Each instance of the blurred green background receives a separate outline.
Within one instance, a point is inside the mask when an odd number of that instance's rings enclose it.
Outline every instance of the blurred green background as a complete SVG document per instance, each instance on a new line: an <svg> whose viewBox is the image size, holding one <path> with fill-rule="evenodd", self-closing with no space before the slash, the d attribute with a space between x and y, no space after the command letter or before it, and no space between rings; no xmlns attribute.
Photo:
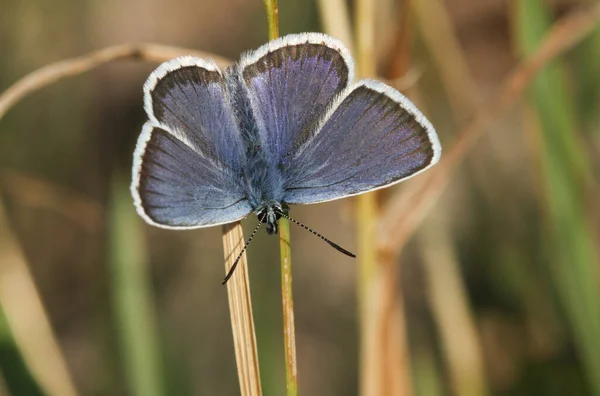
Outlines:
<svg viewBox="0 0 600 396"><path fill-rule="evenodd" d="M73 384L80 395L239 395L226 292L220 283L224 274L220 227L178 233L146 226L136 215L127 190L134 145L144 120L141 86L156 64L121 60L51 86L25 99L0 120L0 270L0 395L49 395L66 384L47 387L42 377ZM597 27L583 42L540 72L521 101L495 120L455 174L449 187L399 257L399 296L403 297L413 395L600 395L600 262L598 254L600 217L598 182L600 171L600 31ZM449 150L459 129L500 86L506 75L526 56L534 51L555 20L594 1L413 0L411 7L400 1L382 0L378 3L375 53L378 73L412 96L439 131L444 149ZM35 68L112 44L150 42L203 50L233 59L267 41L266 20L261 0L88 1L1 0L0 7L0 92ZM292 228L297 346L301 395L358 395L357 264L299 228ZM260 232L249 249L248 258L264 395L282 395L285 381L277 239ZM343 246L356 251L353 200L291 208L293 216ZM280 1L280 34L322 30L318 4L309 0ZM398 34L408 31L409 77L394 81ZM51 334L36 321L44 311L58 342L59 355L42 342ZM27 279L33 280L45 308L37 307ZM412 180L385 193L383 200L400 193ZM247 232L257 223L254 215L243 222ZM66 372L52 362L63 354Z"/></svg>

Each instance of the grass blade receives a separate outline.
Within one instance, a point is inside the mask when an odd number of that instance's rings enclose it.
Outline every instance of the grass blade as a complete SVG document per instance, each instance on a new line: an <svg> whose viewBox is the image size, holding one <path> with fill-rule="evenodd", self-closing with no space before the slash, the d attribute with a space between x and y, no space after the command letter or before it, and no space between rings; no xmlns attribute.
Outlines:
<svg viewBox="0 0 600 396"><path fill-rule="evenodd" d="M395 252L400 250L439 198L450 180L454 171L463 160L488 125L503 111L517 100L530 82L545 65L571 48L588 35L600 20L600 3L594 6L587 7L571 12L553 25L541 44L532 55L518 65L505 80L499 92L479 108L471 120L460 130L454 143L444 154L439 164L418 179L406 186L402 193L394 196L383 210L377 236L384 251Z"/></svg>
<svg viewBox="0 0 600 396"><path fill-rule="evenodd" d="M382 351L377 342L378 331L377 308L380 302L378 282L381 278L377 259L377 248L373 232L378 217L377 192L359 195L356 200L357 257L358 270L357 293L360 333L359 394L366 396L379 394L382 385L383 361ZM374 0L357 0L355 15L355 53L357 72L357 78L374 77L376 70L374 54L375 30L375 18L376 12Z"/></svg>
<svg viewBox="0 0 600 396"><path fill-rule="evenodd" d="M136 396L164 396L164 381L159 346L160 342L149 273L145 242L141 228L142 223L134 210L128 184L121 175L115 172L113 176L110 206L109 253L112 292L118 332L126 377L129 382L130 392Z"/></svg>
<svg viewBox="0 0 600 396"><path fill-rule="evenodd" d="M0 396L7 396L11 394L24 394L30 396L44 396L45 394L34 378L20 351L3 310L0 305Z"/></svg>
<svg viewBox="0 0 600 396"><path fill-rule="evenodd" d="M26 365L44 393L50 396L76 396L77 392L58 344L55 338L47 315L25 258L18 243L14 237L5 217L3 204L0 200L0 302L7 325L10 329L15 342Z"/></svg>
<svg viewBox="0 0 600 396"><path fill-rule="evenodd" d="M293 304L292 285L291 248L290 241L289 222L287 219L281 218L279 222L280 251L281 267L282 297L283 310L284 332L285 357L286 369L286 382L287 396L296 396L298 393L297 364L295 340L295 328Z"/></svg>
<svg viewBox="0 0 600 396"><path fill-rule="evenodd" d="M241 393L242 396L262 396L257 346L253 316L246 254L244 253L240 259L236 272L227 283L227 289L236 360ZM223 241L225 257L225 273L228 273L235 259L240 253L244 245L244 238L241 224L237 222L223 226Z"/></svg>
<svg viewBox="0 0 600 396"><path fill-rule="evenodd" d="M551 255L552 272L561 302L569 321L580 357L587 373L589 383L594 395L600 395L600 291L597 241L585 207L589 173L588 159L585 150L581 145L577 135L578 128L573 101L568 91L565 71L557 61L542 70L534 80L530 91L532 103L537 113L542 131L539 141L545 192L544 199L546 203L548 227L546 248ZM551 23L550 14L546 4L539 0L515 1L515 41L522 55L528 55L536 49Z"/></svg>
<svg viewBox="0 0 600 396"><path fill-rule="evenodd" d="M359 378L360 394L364 396L393 395L410 395L410 364L407 358L406 329L402 296L397 291L397 264L396 257L380 253L375 231L379 217L378 192L372 192L356 197L356 218L358 237L358 251L357 257L359 268L357 279L360 329L360 349ZM371 78L376 76L375 29L378 2L374 0L357 0L355 14L356 61L358 78Z"/></svg>
<svg viewBox="0 0 600 396"><path fill-rule="evenodd" d="M472 311L468 299L466 287L460 271L459 261L446 225L436 222L427 226L421 234L419 239L427 283L428 301L442 345L446 366L455 396L484 396L489 394L487 387L485 375L485 367L475 315Z"/></svg>
<svg viewBox="0 0 600 396"><path fill-rule="evenodd" d="M268 30L268 34L269 40L273 40L279 37L279 30L278 7L278 0L264 0L264 2L267 18Z"/></svg>

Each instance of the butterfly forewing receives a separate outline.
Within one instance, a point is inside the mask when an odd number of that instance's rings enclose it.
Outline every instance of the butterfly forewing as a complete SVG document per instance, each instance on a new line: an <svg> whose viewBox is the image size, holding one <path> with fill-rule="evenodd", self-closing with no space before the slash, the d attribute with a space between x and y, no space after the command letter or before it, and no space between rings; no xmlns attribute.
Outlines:
<svg viewBox="0 0 600 396"><path fill-rule="evenodd" d="M317 203L353 195L393 184L421 172L439 160L441 149L433 127L408 99L392 88L378 81L364 80L340 99L323 118L316 135L297 151L286 170L285 202L299 204Z"/></svg>
<svg viewBox="0 0 600 396"><path fill-rule="evenodd" d="M149 114L150 118L195 149L200 154L215 162L222 162L227 166L239 169L244 165L244 148L232 110L229 96L224 78L216 65L195 57L181 57L163 64L151 75L145 85L146 110Z"/></svg>
<svg viewBox="0 0 600 396"><path fill-rule="evenodd" d="M232 112L224 79L216 66L196 58L184 57L165 63L152 73L145 85L145 107L151 121L146 123L138 140L134 157L132 192L138 212L150 223L169 228L195 228L231 222L246 216L252 209L246 199L240 176L245 165L245 150Z"/></svg>
<svg viewBox="0 0 600 396"><path fill-rule="evenodd" d="M243 80L248 89L250 100L266 154L273 163L285 162L286 156L294 151L313 135L316 129L316 125L338 94L344 90L352 79L352 61L346 49L336 40L318 33L307 33L288 36L272 42L242 57L240 64Z"/></svg>

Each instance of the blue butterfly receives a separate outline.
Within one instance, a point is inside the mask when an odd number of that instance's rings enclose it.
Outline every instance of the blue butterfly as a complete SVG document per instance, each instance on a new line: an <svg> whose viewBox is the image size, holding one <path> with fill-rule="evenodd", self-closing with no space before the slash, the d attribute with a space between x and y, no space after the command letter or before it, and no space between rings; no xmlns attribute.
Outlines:
<svg viewBox="0 0 600 396"><path fill-rule="evenodd" d="M440 159L441 147L433 126L407 98L391 87L375 80L362 80L354 84L354 65L348 50L337 40L321 33L302 33L282 37L243 55L239 62L221 71L214 62L192 57L181 57L161 64L149 77L144 86L144 106L149 119L143 127L134 152L132 194L138 214L149 224L170 229L189 229L212 226L238 221L253 212L257 214L260 225L264 223L269 234L277 234L279 217L287 217L289 204L312 204L352 196L392 185L424 171ZM317 234L341 252L353 255Z"/></svg>

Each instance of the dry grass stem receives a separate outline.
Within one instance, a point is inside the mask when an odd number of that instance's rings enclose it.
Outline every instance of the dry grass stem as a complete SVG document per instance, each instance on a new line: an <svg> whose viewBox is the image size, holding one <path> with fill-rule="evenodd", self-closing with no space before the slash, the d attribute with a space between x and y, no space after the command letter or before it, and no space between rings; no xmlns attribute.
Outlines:
<svg viewBox="0 0 600 396"><path fill-rule="evenodd" d="M378 250L378 255L380 262L380 271L377 288L380 300L381 312L378 319L381 323L379 325L380 330L378 335L381 360L378 364L380 368L380 389L374 394L385 395L411 395L413 386L411 375L411 362L407 338L407 327L405 314L403 293L398 293L399 277L399 264L395 257ZM416 93L416 83L423 70L414 67L412 57L412 15L409 11L412 1L405 1L398 8L398 16L399 24L387 71L389 78L395 78L396 83L390 84L397 89L403 91L413 100Z"/></svg>
<svg viewBox="0 0 600 396"><path fill-rule="evenodd" d="M136 59L158 63L183 55L192 55L208 59L212 59L221 67L225 67L233 62L210 53L175 47L152 44L140 44L134 45L124 44L104 48L78 57L65 60L47 65L28 74L16 82L0 95L0 120L7 111L22 99L31 93L67 77L76 76L112 61L126 59Z"/></svg>
<svg viewBox="0 0 600 396"><path fill-rule="evenodd" d="M403 74L399 77L395 78L392 80L379 79L401 92L414 88L417 84L422 76L425 68L419 67L413 67L409 69Z"/></svg>
<svg viewBox="0 0 600 396"><path fill-rule="evenodd" d="M532 56L520 64L510 75L502 86L500 92L479 109L469 123L461 129L453 146L443 154L441 162L433 169L408 185L401 194L396 194L392 200L388 202L382 214L377 239L381 241L380 248L389 252L398 252L418 226L444 190L453 172L489 123L519 98L534 76L550 61L559 56L579 42L594 28L600 19L600 3L570 13L555 23L543 42Z"/></svg>
<svg viewBox="0 0 600 396"><path fill-rule="evenodd" d="M363 396L377 396L381 394L383 366L383 349L380 343L381 327L383 320L381 314L382 297L380 284L381 278L374 235L375 223L378 216L376 192L361 195L356 198L356 212L358 276L357 285L359 320L359 394ZM356 43L355 48L355 55L357 78L373 77L376 71L374 54L375 32L375 0L357 0L355 4L356 9L355 32Z"/></svg>
<svg viewBox="0 0 600 396"><path fill-rule="evenodd" d="M404 298L393 295L393 304L389 305L387 315L388 319L387 328L387 339L383 344L386 348L384 366L388 372L383 379L386 381L383 395L409 396L413 387L411 377L412 367L409 348L407 341L407 326L404 305ZM393 290L395 291L397 287L395 285Z"/></svg>
<svg viewBox="0 0 600 396"><path fill-rule="evenodd" d="M348 14L348 8L345 0L319 0L318 2L320 20L324 31L343 42L349 50L353 53L354 46L351 29L350 18Z"/></svg>
<svg viewBox="0 0 600 396"><path fill-rule="evenodd" d="M284 345L286 369L286 390L288 396L296 396L298 393L297 364L294 310L292 282L292 271L291 252L289 222L286 218L281 218L279 224L280 253L281 267L282 303L283 313L284 335Z"/></svg>
<svg viewBox="0 0 600 396"><path fill-rule="evenodd" d="M411 13L409 12L410 4L413 0L402 1L398 6L397 15L397 23L396 32L386 62L386 70L385 77L395 80L402 78L409 73L412 61L412 49L413 27ZM403 89L396 85L390 83L398 90L402 91Z"/></svg>
<svg viewBox="0 0 600 396"><path fill-rule="evenodd" d="M468 298L460 270L460 266L448 231L443 224L436 223L426 228L419 239L427 283L428 300L438 333L441 338L446 365L456 396L482 396L488 394L486 382L485 369L476 321L472 312L469 307Z"/></svg>
<svg viewBox="0 0 600 396"><path fill-rule="evenodd" d="M227 283L227 289L234 343L239 382L242 396L262 396L255 331L252 310L251 297L246 254L244 253L241 258L235 273ZM223 241L225 257L225 273L228 273L234 260L239 254L244 244L243 232L240 222L223 225Z"/></svg>
<svg viewBox="0 0 600 396"><path fill-rule="evenodd" d="M355 25L355 37L356 41L355 54L355 58L358 78L373 77L376 75L375 39L376 0L357 0L355 14L356 18Z"/></svg>
<svg viewBox="0 0 600 396"><path fill-rule="evenodd" d="M416 0L410 2L424 41L437 65L443 84L451 100L449 102L458 121L462 122L473 113L477 103L478 91L465 60L465 55L457 38L445 5L441 0Z"/></svg>
<svg viewBox="0 0 600 396"><path fill-rule="evenodd" d="M49 320L31 274L25 257L7 222L2 201L0 204L0 300L3 310L23 358L35 379L46 394L50 396L76 396L77 392L69 372L68 368L52 330Z"/></svg>
<svg viewBox="0 0 600 396"><path fill-rule="evenodd" d="M357 257L359 266L358 283L359 316L360 320L360 346L359 379L360 394L364 396L405 395L410 394L410 380L403 312L402 301L397 292L397 284L396 263L378 252L375 236L376 225L380 211L377 192L359 195L356 200L358 240L358 253ZM356 4L356 45L355 49L356 55L357 74L359 78L375 77L376 73L375 43L376 11L379 4L374 0L359 0Z"/></svg>
<svg viewBox="0 0 600 396"><path fill-rule="evenodd" d="M378 374L378 385L379 391L371 393L380 396L407 396L412 394L411 365L409 347L407 341L407 327L405 315L403 293L399 291L399 264L395 257L379 252L380 269L375 286L377 295L376 300L380 306L377 310L378 314L376 319L378 323L375 338L379 352L379 365L381 370Z"/></svg>

